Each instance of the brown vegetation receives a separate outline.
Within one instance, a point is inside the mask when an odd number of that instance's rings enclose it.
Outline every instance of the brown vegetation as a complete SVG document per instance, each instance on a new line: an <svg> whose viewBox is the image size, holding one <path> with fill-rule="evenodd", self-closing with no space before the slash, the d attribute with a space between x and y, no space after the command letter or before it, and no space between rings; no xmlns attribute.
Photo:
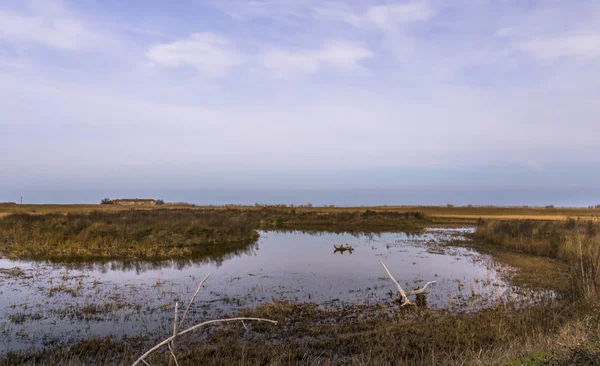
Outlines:
<svg viewBox="0 0 600 366"><path fill-rule="evenodd" d="M351 212L297 212L293 209L280 209L265 208L258 210L247 210L231 209L219 210L211 209L195 210L183 209L108 211L96 211L85 214L13 214L0 218L0 253L12 258L89 259L106 259L110 258L129 259L162 259L225 253L245 247L258 240L258 229L285 229L347 231L394 231L421 230L428 221L425 216L417 212L375 212L370 210Z"/></svg>
<svg viewBox="0 0 600 366"><path fill-rule="evenodd" d="M600 223L589 221L581 221L570 219L565 221L550 222L538 221L527 221L523 220L517 221L481 221L477 227L476 237L504 247L536 255L549 257L568 264L570 268L570 274L573 285L573 291L589 300L600 300Z"/></svg>
<svg viewBox="0 0 600 366"><path fill-rule="evenodd" d="M226 253L249 245L257 240L258 234L250 222L241 218L232 217L223 212L201 212L164 210L139 211L103 212L94 212L87 214L47 214L43 215L13 214L0 219L0 252L11 258L89 259L110 258L121 258L126 259L141 258L152 259L207 255L217 253Z"/></svg>
<svg viewBox="0 0 600 366"><path fill-rule="evenodd" d="M277 320L280 325L262 324L249 324L249 331L238 324L221 326L204 335L178 338L179 365L318 365L501 365L512 361L514 365L521 365L531 351L536 351L537 364L548 364L569 365L570 358L579 355L598 360L598 356L586 347L597 342L598 333L588 331L600 326L600 316L598 312L583 316L580 308L565 310L564 303L550 301L529 308L519 309L506 305L487 311L470 314L454 314L443 311L417 310L410 308L394 309L377 306L357 306L334 310L321 310L317 306L282 303L270 304L244 312L239 316L262 317ZM102 365L128 365L136 359L139 352L153 345L152 340L139 338L118 340L108 338L88 340L69 346L50 349L33 355L20 352L9 353L0 363L9 365L61 363L67 365L93 364ZM150 365L166 364L170 356L168 352L154 353L147 360Z"/></svg>
<svg viewBox="0 0 600 366"><path fill-rule="evenodd" d="M167 203L163 206L132 206L139 210L152 210L167 206L171 209L210 210L221 210L234 209L247 211L279 208L288 210L293 209L297 212L316 212L321 213L344 212L363 212L367 209L377 212L421 212L431 218L437 223L475 224L478 218L491 219L525 219L548 220L564 220L570 217L600 221L600 207L576 208L565 208L557 207L553 209L525 206L520 207L484 206L405 206L348 207L329 206L325 207L314 207L310 205L295 206L291 205L262 205L248 206L236 205L214 206L197 206L186 204ZM31 213L35 214L50 213L87 213L100 210L113 212L133 209L129 206L88 204L62 205L0 205L0 217L12 213Z"/></svg>

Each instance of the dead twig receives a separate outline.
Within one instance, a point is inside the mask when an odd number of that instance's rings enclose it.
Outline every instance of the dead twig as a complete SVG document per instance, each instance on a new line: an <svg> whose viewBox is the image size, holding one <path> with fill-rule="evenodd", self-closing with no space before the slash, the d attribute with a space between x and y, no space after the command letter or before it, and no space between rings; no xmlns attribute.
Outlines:
<svg viewBox="0 0 600 366"><path fill-rule="evenodd" d="M207 321L193 326L182 331L180 330L191 306L204 284L210 276L210 272L201 282L197 290L190 301L180 321L178 319L178 302L176 302L175 306L173 330L173 335L155 346L144 354L133 363L132 366L137 365L142 362L146 365L150 365L145 360L146 357L163 346L167 345L172 358L169 358L169 364L171 365L173 361L178 366L178 361L174 351L175 347L175 341L177 337L195 330L207 325L237 321L241 321L245 329L248 329L244 321L251 321L268 322L273 324L277 324L277 322L269 319L257 318L245 318L245 317L225 319L219 319Z"/></svg>
<svg viewBox="0 0 600 366"><path fill-rule="evenodd" d="M177 330L179 331L179 329L183 326L183 322L184 322L187 316L189 310L192 304L199 293L200 291L203 287L205 283L211 275L210 272L201 282L198 287L195 293L191 299L182 317L179 325Z"/></svg>
<svg viewBox="0 0 600 366"><path fill-rule="evenodd" d="M178 302L176 301L175 305L174 314L173 335L173 339L168 345L169 350L172 357L173 358L169 360L169 366L172 366L173 360L175 364L177 366L178 366L178 362L175 353L174 354L176 336L179 329L178 320Z"/></svg>
<svg viewBox="0 0 600 366"><path fill-rule="evenodd" d="M177 336L183 335L198 329L204 326L219 323L224 323L238 321L249 321L268 322L276 325L277 321L261 318L251 318L241 317L239 318L219 319L207 321L193 326L185 330L178 333ZM135 361L131 366L135 366L144 361L146 357L161 347L168 344L170 342L175 338L175 336L171 336L158 344L152 348Z"/></svg>
<svg viewBox="0 0 600 366"><path fill-rule="evenodd" d="M396 279L392 275L386 266L381 259L379 261L392 281L393 281L397 288L402 300L401 306L412 305L416 305L408 299L408 296L413 295L424 293L427 286L431 284L436 283L436 281L431 281L425 284L423 288L417 290L406 292L404 291Z"/></svg>

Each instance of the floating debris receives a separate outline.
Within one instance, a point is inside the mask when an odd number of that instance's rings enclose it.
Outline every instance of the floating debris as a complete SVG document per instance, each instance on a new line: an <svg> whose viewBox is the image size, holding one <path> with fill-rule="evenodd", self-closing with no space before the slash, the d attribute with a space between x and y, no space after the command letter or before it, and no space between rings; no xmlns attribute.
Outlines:
<svg viewBox="0 0 600 366"><path fill-rule="evenodd" d="M348 244L335 245L334 243L334 253L342 253L342 254L347 251L348 251L351 255L355 248L350 245Z"/></svg>

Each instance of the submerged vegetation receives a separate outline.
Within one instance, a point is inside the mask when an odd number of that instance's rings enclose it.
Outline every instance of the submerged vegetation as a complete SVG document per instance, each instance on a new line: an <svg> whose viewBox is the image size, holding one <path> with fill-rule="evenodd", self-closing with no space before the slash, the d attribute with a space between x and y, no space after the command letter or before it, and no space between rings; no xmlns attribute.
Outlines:
<svg viewBox="0 0 600 366"><path fill-rule="evenodd" d="M258 240L258 229L304 229L309 230L326 229L339 232L346 231L421 230L428 221L423 214L416 212L378 212L367 210L352 212L330 212L306 211L298 212L294 209L263 208L250 210L232 209L210 209L196 210L174 209L134 210L111 212L96 211L91 213L47 214L13 214L0 218L0 253L12 258L89 259L160 259L193 256L199 257L217 253L225 253L244 248Z"/></svg>

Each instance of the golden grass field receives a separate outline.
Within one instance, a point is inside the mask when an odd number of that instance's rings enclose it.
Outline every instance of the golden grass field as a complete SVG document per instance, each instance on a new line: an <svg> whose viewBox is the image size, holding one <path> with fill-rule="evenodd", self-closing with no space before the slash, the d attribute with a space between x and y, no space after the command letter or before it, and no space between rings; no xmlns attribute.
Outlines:
<svg viewBox="0 0 600 366"><path fill-rule="evenodd" d="M481 218L486 219L515 220L527 219L534 220L565 220L569 218L587 220L600 221L600 208L567 208L559 207L553 208L526 206L517 207L489 206L387 206L361 207L313 207L295 206L294 208L297 212L316 211L320 212L363 211L367 208L376 211L409 212L421 212L431 217L437 223L459 223L470 224ZM249 210L259 209L265 206L246 206L238 205L216 206L198 206L178 204L167 204L159 206L129 206L90 204L41 204L37 205L31 204L20 205L16 204L0 204L0 217L14 213L44 214L49 213L86 213L97 211L111 212L135 210L174 209L205 210L210 209L219 210L230 208ZM293 206L276 206L282 209L291 209Z"/></svg>

